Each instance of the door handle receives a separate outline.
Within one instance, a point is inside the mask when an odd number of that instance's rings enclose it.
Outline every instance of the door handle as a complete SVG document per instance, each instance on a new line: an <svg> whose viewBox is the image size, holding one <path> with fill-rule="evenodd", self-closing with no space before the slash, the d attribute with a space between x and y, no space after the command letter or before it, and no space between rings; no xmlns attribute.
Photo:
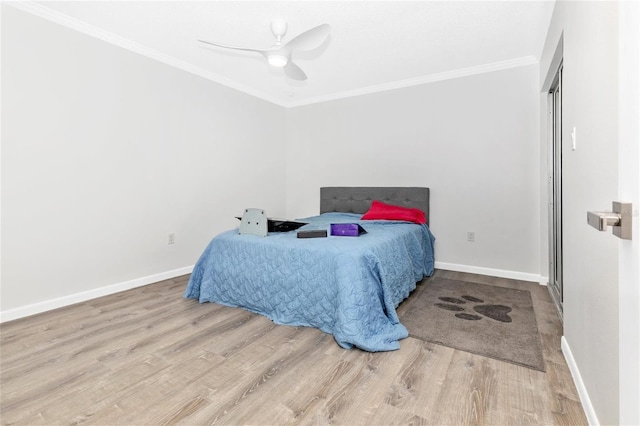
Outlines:
<svg viewBox="0 0 640 426"><path fill-rule="evenodd" d="M607 231L607 226L611 226L613 230L613 234L622 239L626 239L630 240L632 237L632 203L616 202L612 203L612 212L592 212L590 210L587 214L587 223L591 226L600 231Z"/></svg>

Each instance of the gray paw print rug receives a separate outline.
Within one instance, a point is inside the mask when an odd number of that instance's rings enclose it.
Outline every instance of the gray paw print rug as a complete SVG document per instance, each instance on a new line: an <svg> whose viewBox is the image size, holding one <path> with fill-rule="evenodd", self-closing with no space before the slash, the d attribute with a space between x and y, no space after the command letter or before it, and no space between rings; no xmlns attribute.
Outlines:
<svg viewBox="0 0 640 426"><path fill-rule="evenodd" d="M418 289L398 309L400 320L408 329L410 336L426 341L539 370L545 371L540 339L530 291L433 277L419 284Z"/></svg>

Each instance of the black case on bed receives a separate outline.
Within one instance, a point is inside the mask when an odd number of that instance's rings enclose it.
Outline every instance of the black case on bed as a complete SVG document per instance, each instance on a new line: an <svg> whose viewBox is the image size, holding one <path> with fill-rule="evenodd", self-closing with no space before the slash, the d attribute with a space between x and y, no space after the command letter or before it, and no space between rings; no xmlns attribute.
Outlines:
<svg viewBox="0 0 640 426"><path fill-rule="evenodd" d="M297 238L320 238L327 237L327 231L325 230L302 230L297 232Z"/></svg>

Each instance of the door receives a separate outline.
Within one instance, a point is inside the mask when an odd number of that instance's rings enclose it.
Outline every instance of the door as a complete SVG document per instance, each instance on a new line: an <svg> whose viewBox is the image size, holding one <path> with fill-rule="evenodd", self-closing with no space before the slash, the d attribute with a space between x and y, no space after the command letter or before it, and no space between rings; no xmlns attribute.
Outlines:
<svg viewBox="0 0 640 426"><path fill-rule="evenodd" d="M636 2L624 2L619 5L619 89L619 171L619 200L633 203L632 240L618 240L619 260L618 272L619 276L619 364L620 424L640 424L640 346L640 124L640 4Z"/></svg>

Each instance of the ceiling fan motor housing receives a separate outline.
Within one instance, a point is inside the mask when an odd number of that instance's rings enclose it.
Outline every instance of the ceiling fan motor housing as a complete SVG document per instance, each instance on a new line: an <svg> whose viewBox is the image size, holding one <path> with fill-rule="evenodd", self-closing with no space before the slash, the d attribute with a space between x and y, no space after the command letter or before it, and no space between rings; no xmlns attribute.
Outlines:
<svg viewBox="0 0 640 426"><path fill-rule="evenodd" d="M282 19L276 19L271 22L271 30L274 35L277 39L279 41L286 34L288 27L288 25L286 21Z"/></svg>

